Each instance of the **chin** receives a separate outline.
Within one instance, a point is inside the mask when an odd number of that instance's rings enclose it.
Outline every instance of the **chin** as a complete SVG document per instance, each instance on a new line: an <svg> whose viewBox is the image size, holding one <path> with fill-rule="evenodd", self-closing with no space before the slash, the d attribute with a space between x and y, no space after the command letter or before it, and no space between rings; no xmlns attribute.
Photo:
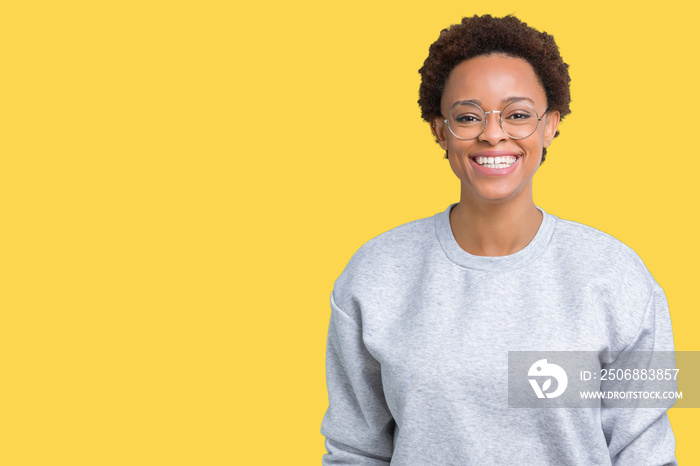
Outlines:
<svg viewBox="0 0 700 466"><path fill-rule="evenodd" d="M485 202L496 203L502 202L506 202L512 199L514 197L508 195L500 196L492 195L494 196L483 196L482 198Z"/></svg>
<svg viewBox="0 0 700 466"><path fill-rule="evenodd" d="M481 199L485 202L493 202L493 203L510 201L517 198L519 193L523 190L514 190L510 189L506 190L501 190L487 189L485 190L477 190L477 197Z"/></svg>

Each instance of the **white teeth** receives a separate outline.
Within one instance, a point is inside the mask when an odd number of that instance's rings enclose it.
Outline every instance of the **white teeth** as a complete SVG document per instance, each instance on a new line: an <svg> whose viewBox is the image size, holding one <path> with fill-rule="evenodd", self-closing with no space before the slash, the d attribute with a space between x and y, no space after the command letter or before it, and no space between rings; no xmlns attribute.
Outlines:
<svg viewBox="0 0 700 466"><path fill-rule="evenodd" d="M505 168L510 166L516 162L517 158L518 157L514 156L487 157L479 156L474 159L479 165L489 168Z"/></svg>

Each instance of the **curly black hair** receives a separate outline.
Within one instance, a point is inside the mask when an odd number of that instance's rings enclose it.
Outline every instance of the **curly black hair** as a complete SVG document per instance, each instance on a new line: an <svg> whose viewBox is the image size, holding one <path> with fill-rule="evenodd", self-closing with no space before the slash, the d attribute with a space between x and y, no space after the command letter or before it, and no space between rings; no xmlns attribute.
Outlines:
<svg viewBox="0 0 700 466"><path fill-rule="evenodd" d="M459 64L468 59L478 56L499 53L526 60L533 68L545 91L549 110L558 110L561 118L570 113L570 78L567 64L563 61L553 37L545 32L539 32L512 15L499 18L488 15L464 17L461 23L442 30L439 37L429 48L429 54L419 71L421 78L418 103L421 109L422 118L428 122L441 116L440 104L444 88L451 71ZM546 151L543 147L542 163L545 159ZM556 130L555 137L560 134Z"/></svg>

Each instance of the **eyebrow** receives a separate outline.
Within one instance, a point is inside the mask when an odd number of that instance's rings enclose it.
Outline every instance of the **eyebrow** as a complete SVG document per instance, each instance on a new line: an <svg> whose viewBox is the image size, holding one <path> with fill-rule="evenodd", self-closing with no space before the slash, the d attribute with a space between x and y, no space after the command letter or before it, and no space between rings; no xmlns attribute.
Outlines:
<svg viewBox="0 0 700 466"><path fill-rule="evenodd" d="M501 103L506 104L514 102L523 100L528 101L534 105L534 102L531 98L522 96L511 96L506 98L502 99ZM453 106L459 103L473 103L477 105L482 106L482 102L478 99L469 99L465 100L462 100L454 102Z"/></svg>

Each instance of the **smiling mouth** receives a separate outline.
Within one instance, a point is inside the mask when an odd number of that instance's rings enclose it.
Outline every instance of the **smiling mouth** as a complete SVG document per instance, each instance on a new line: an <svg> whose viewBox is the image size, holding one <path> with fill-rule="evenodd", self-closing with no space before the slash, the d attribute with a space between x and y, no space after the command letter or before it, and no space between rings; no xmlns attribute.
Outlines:
<svg viewBox="0 0 700 466"><path fill-rule="evenodd" d="M488 168L507 168L511 166L516 162L518 157L514 156L502 156L492 157L478 156L473 158L474 161L481 166Z"/></svg>

